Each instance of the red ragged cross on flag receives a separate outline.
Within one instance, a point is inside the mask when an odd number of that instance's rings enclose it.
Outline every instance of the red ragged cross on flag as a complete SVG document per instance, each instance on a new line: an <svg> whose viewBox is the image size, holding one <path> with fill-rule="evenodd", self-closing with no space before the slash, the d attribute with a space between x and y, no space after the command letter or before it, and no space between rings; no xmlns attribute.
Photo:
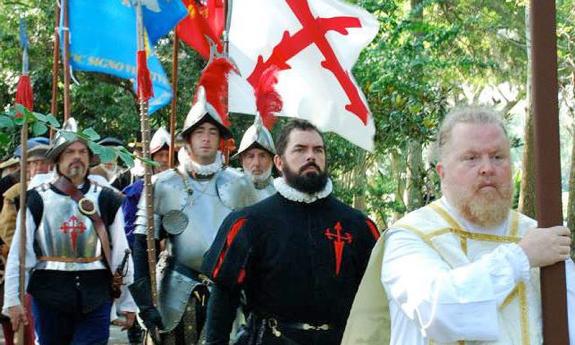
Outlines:
<svg viewBox="0 0 575 345"><path fill-rule="evenodd" d="M255 88L264 72L274 65L279 69L277 89L284 105L278 115L308 119L322 130L335 132L357 145L368 150L372 149L375 129L368 105L362 92L354 80L351 70L361 51L377 34L378 27L377 20L370 14L362 9L339 0L235 0L230 31L230 57L237 64L244 79L237 77L230 77L230 112L255 113L250 88Z"/></svg>

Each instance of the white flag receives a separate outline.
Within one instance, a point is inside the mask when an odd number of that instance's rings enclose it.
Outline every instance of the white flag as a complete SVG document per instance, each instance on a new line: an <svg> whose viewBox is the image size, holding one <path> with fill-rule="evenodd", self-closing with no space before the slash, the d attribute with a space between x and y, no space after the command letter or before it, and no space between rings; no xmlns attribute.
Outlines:
<svg viewBox="0 0 575 345"><path fill-rule="evenodd" d="M277 90L283 101L282 111L276 115L306 119L323 131L332 131L366 150L372 150L375 126L364 95L351 74L351 70L362 49L370 43L377 34L378 26L376 18L363 9L338 0L234 0L230 33L230 56L239 68L241 76L230 75L229 98L229 112L256 114L253 86L257 85L259 77L266 68L272 65L279 66Z"/></svg>

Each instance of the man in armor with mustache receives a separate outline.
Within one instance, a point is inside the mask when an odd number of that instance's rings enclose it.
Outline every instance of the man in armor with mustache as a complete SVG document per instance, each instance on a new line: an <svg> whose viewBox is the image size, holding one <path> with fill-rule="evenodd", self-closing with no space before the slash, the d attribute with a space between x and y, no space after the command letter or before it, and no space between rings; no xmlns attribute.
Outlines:
<svg viewBox="0 0 575 345"><path fill-rule="evenodd" d="M89 164L97 159L84 140L77 138L69 140L59 132L52 147L47 153L47 157L55 164L56 172L54 179L30 190L27 195L25 277L27 291L32 297L32 310L39 343L43 345L82 344L107 344L109 336L110 308L115 297L118 309L126 318L122 325L125 330L131 326L135 318L136 306L125 286L113 292L112 276L125 258L125 252L128 247L124 230L124 219L120 206L123 197L113 189L99 185L88 178ZM21 225L18 221L7 262L5 295L3 313L10 316L13 329L17 330L21 325L29 323L19 297L19 261ZM77 133L78 129L75 119L71 118L63 126L63 131ZM132 265L128 263L124 279L125 284L132 283Z"/></svg>
<svg viewBox="0 0 575 345"><path fill-rule="evenodd" d="M326 151L322 135L315 126L304 120L293 120L283 127L277 139L274 163L283 176L273 180L277 193L254 205L232 213L224 221L213 244L204 259L203 271L210 276L214 283L208 307L206 343L210 345L228 344L236 309L243 295L248 317L247 324L238 335L236 344L265 345L293 344L318 345L339 344L352 301L366 266L371 249L380 234L373 222L360 212L344 204L332 195L332 183L327 174Z"/></svg>

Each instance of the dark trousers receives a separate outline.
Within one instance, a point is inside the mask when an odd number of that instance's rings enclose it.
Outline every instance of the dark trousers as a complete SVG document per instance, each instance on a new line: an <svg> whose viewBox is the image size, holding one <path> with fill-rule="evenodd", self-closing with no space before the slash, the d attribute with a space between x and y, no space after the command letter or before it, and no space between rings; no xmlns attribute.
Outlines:
<svg viewBox="0 0 575 345"><path fill-rule="evenodd" d="M48 308L42 305L33 299L32 304L32 309L35 321L35 325L36 331L40 345L106 345L109 337L111 303L107 302L90 312L85 314L79 313L66 313Z"/></svg>

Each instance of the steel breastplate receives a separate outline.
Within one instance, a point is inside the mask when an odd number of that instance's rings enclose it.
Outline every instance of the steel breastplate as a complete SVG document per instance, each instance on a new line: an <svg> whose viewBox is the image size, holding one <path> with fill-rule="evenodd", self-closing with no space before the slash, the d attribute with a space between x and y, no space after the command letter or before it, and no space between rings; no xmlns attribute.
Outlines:
<svg viewBox="0 0 575 345"><path fill-rule="evenodd" d="M155 203L158 207L156 211L161 217L164 228L176 228L177 231L171 231L167 245L167 251L177 262L192 269L199 270L205 253L211 245L224 218L230 213L231 209L225 206L216 192L216 176L206 181L195 180L184 174L157 182L160 184L156 186ZM179 220L175 226L167 223L166 215L176 213L180 213ZM177 229L177 225L185 229Z"/></svg>
<svg viewBox="0 0 575 345"><path fill-rule="evenodd" d="M69 197L55 192L46 185L37 188L44 205L41 219L35 233L35 246L39 252L39 262L36 268L70 271L75 270L87 270L105 268L102 261L101 245L94 226L90 218L81 213L76 202ZM100 188L93 184L85 196L93 202L98 213L100 212L97 201Z"/></svg>

